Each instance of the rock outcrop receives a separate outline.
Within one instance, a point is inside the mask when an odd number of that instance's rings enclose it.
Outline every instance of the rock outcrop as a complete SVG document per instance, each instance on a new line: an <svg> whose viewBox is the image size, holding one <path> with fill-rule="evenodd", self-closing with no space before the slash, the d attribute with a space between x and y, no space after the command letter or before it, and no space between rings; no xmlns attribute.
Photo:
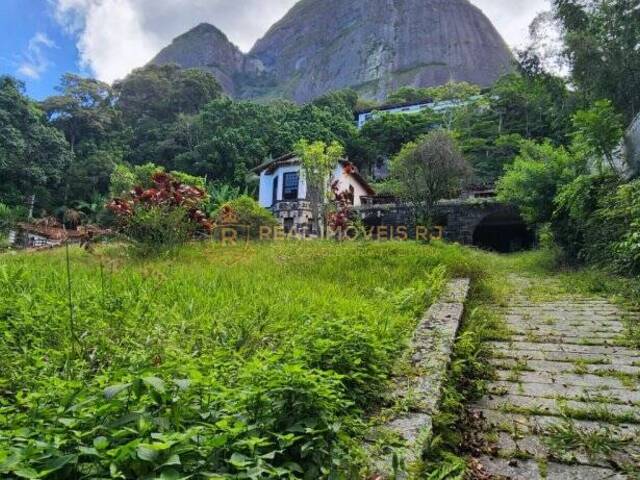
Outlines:
<svg viewBox="0 0 640 480"><path fill-rule="evenodd" d="M237 97L250 98L279 97L305 102L332 90L350 87L355 89L365 98L383 99L390 92L407 85L424 87L442 84L450 80L466 81L486 87L511 68L512 56L505 42L485 15L467 0L301 0L259 40L248 54L244 55L215 27L202 25L178 38L154 59L153 63L176 63L184 67L204 68L216 74L227 92Z"/></svg>
<svg viewBox="0 0 640 480"><path fill-rule="evenodd" d="M236 95L236 74L244 69L245 55L228 39L226 35L217 28L209 24L203 23L186 33L173 40L172 44L161 51L150 63L159 65L175 63L184 68L199 68L214 74L226 92L232 95Z"/></svg>

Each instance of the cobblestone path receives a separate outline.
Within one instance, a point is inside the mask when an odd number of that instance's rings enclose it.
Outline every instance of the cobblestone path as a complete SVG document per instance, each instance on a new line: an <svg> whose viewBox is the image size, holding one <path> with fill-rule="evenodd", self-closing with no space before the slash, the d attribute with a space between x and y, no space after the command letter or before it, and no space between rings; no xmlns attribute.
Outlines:
<svg viewBox="0 0 640 480"><path fill-rule="evenodd" d="M501 341L490 342L493 349L491 362L496 368L496 378L490 384L488 394L471 408L481 419L481 435L487 448L486 455L478 459L486 472L499 478L567 480L640 479L640 353L624 343L625 320L637 321L638 313L629 312L602 299L568 297L541 303L530 301L523 289L504 310L508 332Z"/></svg>

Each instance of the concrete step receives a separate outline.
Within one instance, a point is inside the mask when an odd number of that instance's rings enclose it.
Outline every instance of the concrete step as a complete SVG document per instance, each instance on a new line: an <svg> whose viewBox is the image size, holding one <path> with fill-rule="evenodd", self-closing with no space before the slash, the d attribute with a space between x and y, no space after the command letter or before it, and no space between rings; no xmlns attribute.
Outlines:
<svg viewBox="0 0 640 480"><path fill-rule="evenodd" d="M553 462L549 463L543 463L532 460L518 460L498 458L493 458L485 455L477 460L484 467L483 470L496 478L507 478L511 480L624 480L629 479L625 474L615 472L613 469L580 465L565 465Z"/></svg>
<svg viewBox="0 0 640 480"><path fill-rule="evenodd" d="M521 325L529 325L534 328L537 327L552 327L575 328L578 326L595 330L607 330L612 329L623 330L625 326L622 321L623 315L621 314L615 317L609 316L595 317L591 315L576 315L570 319L565 316L555 316L544 313L524 314L515 314L508 312L504 317L507 324L516 326Z"/></svg>
<svg viewBox="0 0 640 480"><path fill-rule="evenodd" d="M548 343L520 342L516 341L510 342L500 342L494 341L487 343L490 347L498 351L505 352L511 351L515 354L522 352L531 352L529 351L545 352L576 353L594 355L606 355L627 356L640 362L640 356L636 351L626 347L612 346L571 345Z"/></svg>
<svg viewBox="0 0 640 480"><path fill-rule="evenodd" d="M526 435L539 435L543 434L551 428L559 426L567 422L567 418L539 415L527 415L501 412L496 410L486 409L476 410L483 417L486 431L503 431ZM579 430L586 432L595 432L606 430L612 439L619 440L625 440L636 437L640 437L640 424L624 424L614 425L604 422L581 420L570 420Z"/></svg>
<svg viewBox="0 0 640 480"><path fill-rule="evenodd" d="M603 337L595 334L576 335L550 334L540 334L533 332L526 335L513 334L510 338L510 342L529 343L544 343L570 345L593 346L622 346L621 343L625 338L620 335L615 335Z"/></svg>
<svg viewBox="0 0 640 480"><path fill-rule="evenodd" d="M601 376L589 374L582 375L573 373L552 373L541 371L529 372L531 371L519 371L500 370L496 372L497 380L509 382L542 384L580 387L629 390L634 387L617 378L608 376ZM640 377L637 378L638 382L640 382Z"/></svg>
<svg viewBox="0 0 640 480"><path fill-rule="evenodd" d="M537 398L566 399L608 404L634 405L640 408L640 390L633 391L625 389L616 389L596 386L584 387L559 384L539 383L519 383L507 381L497 381L490 384L489 388L492 393L498 395L503 393Z"/></svg>
<svg viewBox="0 0 640 480"><path fill-rule="evenodd" d="M600 421L618 424L625 423L640 424L640 409L635 406L616 404L609 405L596 402L587 402L575 400L558 400L550 398L539 398L523 395L511 394L500 396L487 396L471 406L472 409L487 409L496 410L508 413L519 413L527 415L539 415L567 417L582 420Z"/></svg>
<svg viewBox="0 0 640 480"><path fill-rule="evenodd" d="M618 373L637 376L640 381L640 366L622 365L613 365L609 364L601 365L593 364L580 364L580 369L584 369L590 374L597 374L603 376L614 376ZM526 364L527 368L538 372L559 373L573 373L578 366L575 361L571 362L540 360L526 360ZM510 370L522 365L525 361L520 362L516 359L506 358L504 359L491 359L490 363L501 370Z"/></svg>
<svg viewBox="0 0 640 480"><path fill-rule="evenodd" d="M562 463L594 466L607 468L613 463L621 466L634 464L634 456L639 453L638 447L631 444L631 439L627 439L627 444L617 449L606 452L589 450L584 446L564 445L561 440L555 439L553 443L549 444L550 438L533 435L515 435L505 432L498 432L497 437L492 434L487 434L486 439L494 455L503 458L530 458L543 461L552 459Z"/></svg>
<svg viewBox="0 0 640 480"><path fill-rule="evenodd" d="M610 367L619 365L634 366L640 366L640 360L637 356L625 355L616 355L612 353L602 354L595 353L552 351L523 350L511 349L501 349L493 346L493 358L498 360L509 359L527 361L536 360L558 362L574 362L578 361L593 365L599 363Z"/></svg>
<svg viewBox="0 0 640 480"><path fill-rule="evenodd" d="M624 335L625 331L624 327L610 327L606 328L589 326L576 327L563 325L536 325L533 323L522 323L508 322L507 325L513 335L518 335L523 336L530 335L547 336L588 337L592 336L596 338L617 338Z"/></svg>

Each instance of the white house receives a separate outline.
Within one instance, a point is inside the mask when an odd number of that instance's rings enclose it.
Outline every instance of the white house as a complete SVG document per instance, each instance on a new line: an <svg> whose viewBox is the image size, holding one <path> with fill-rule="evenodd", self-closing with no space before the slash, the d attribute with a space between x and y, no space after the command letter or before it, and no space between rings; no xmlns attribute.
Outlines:
<svg viewBox="0 0 640 480"><path fill-rule="evenodd" d="M294 229L300 232L313 233L313 219L312 208L307 195L307 186L299 157L294 154L289 154L274 160L268 161L254 171L260 175L259 202L262 207L269 209L273 212L287 231ZM353 206L361 206L364 197L374 196L375 192L359 173L356 167L346 160L341 160L337 166L328 182L332 183L338 181L338 191L352 191Z"/></svg>
<svg viewBox="0 0 640 480"><path fill-rule="evenodd" d="M388 105L371 109L362 110L357 113L357 125L358 129L362 128L371 120L385 114L416 114L428 109L432 110L436 113L440 113L464 106L468 105L482 98L482 95L471 96L468 100L457 100L429 101Z"/></svg>

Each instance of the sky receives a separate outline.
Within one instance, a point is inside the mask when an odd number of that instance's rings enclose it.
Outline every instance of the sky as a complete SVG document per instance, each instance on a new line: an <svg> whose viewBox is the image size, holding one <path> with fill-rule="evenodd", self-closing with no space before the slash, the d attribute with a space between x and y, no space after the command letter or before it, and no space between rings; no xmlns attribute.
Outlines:
<svg viewBox="0 0 640 480"><path fill-rule="evenodd" d="M207 22L217 26L244 51L248 51L257 39L294 4L297 0L0 0L0 75L12 75L25 82L28 94L38 100L53 94L62 74L72 72L94 77L109 82L122 78L134 68L144 65L175 37L200 23ZM528 38L528 26L538 13L548 9L548 0L470 0L492 20L509 45L515 47L524 45Z"/></svg>

